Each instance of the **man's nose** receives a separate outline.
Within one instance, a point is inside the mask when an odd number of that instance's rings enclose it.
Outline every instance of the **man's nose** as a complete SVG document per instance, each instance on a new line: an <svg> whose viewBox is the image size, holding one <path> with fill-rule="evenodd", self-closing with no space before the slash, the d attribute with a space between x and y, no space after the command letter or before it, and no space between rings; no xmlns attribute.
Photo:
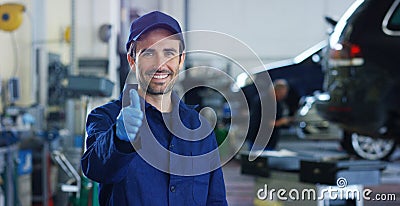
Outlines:
<svg viewBox="0 0 400 206"><path fill-rule="evenodd" d="M158 55L157 56L157 68L161 68L159 69L166 67L166 63L167 64L169 60L170 59L161 54L160 54Z"/></svg>

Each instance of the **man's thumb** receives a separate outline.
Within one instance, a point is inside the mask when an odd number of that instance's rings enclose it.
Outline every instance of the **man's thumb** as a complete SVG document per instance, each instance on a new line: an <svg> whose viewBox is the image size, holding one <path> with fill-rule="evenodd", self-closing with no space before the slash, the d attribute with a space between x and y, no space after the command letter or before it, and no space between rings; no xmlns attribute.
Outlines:
<svg viewBox="0 0 400 206"><path fill-rule="evenodd" d="M135 89L131 89L130 92L130 106L137 109L140 109L140 101L139 96L136 90Z"/></svg>

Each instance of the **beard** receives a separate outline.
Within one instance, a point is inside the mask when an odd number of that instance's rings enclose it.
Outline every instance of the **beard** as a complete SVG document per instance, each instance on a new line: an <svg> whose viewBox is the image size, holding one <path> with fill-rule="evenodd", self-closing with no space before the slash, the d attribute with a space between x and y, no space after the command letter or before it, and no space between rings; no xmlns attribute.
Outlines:
<svg viewBox="0 0 400 206"><path fill-rule="evenodd" d="M174 84L170 82L166 87L164 90L164 88L158 89L154 87L147 83L142 82L144 81L139 81L140 84L142 88L146 88L145 89L148 94L155 95L161 95L166 94L172 91Z"/></svg>
<svg viewBox="0 0 400 206"><path fill-rule="evenodd" d="M157 70L153 70L148 72L147 72L143 75L140 76L143 78L139 78L139 83L140 85L146 92L147 93L151 95L161 95L166 94L172 91L173 87L175 83L175 79L174 72L170 71L163 70L159 72L168 73L169 75L167 78L171 77L169 76L173 77L171 81L163 83L151 83L151 79L147 81L145 77L153 76L155 75ZM166 84L168 85L164 86L162 85ZM161 87L159 88L156 87Z"/></svg>

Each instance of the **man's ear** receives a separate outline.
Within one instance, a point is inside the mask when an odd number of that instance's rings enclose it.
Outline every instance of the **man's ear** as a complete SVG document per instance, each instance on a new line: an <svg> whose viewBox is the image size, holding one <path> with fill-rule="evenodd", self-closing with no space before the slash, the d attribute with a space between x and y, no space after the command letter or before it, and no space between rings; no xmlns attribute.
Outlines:
<svg viewBox="0 0 400 206"><path fill-rule="evenodd" d="M182 70L183 68L184 63L185 59L185 54L183 51L181 55L180 55L179 70Z"/></svg>
<svg viewBox="0 0 400 206"><path fill-rule="evenodd" d="M133 69L135 66L135 58L133 57L128 53L127 54L127 60L131 69L134 71L134 69Z"/></svg>

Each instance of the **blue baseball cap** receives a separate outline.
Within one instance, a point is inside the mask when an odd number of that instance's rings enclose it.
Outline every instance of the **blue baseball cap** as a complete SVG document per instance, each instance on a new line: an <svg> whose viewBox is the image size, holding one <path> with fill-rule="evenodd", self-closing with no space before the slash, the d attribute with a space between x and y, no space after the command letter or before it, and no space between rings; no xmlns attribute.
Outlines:
<svg viewBox="0 0 400 206"><path fill-rule="evenodd" d="M156 28L163 28L168 30L172 32L172 34L177 34L179 38L182 42L183 50L184 48L184 40L182 34L181 28L178 22L172 17L166 14L159 11L155 11L148 13L138 18L131 23L130 30L130 34L127 41L126 46L127 52L129 49L130 45L132 41L136 41L141 35L150 30Z"/></svg>

